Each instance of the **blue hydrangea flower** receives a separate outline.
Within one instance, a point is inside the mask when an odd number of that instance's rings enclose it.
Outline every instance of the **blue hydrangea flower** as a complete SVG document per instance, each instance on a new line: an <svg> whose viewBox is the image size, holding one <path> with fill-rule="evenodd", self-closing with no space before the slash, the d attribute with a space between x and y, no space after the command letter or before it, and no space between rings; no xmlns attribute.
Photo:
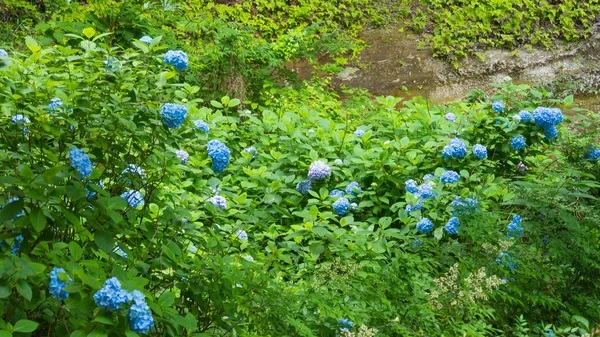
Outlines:
<svg viewBox="0 0 600 337"><path fill-rule="evenodd" d="M14 238L13 246L11 248L11 253L14 255L16 255L20 249L21 244L23 240L24 239L22 235L19 235Z"/></svg>
<svg viewBox="0 0 600 337"><path fill-rule="evenodd" d="M492 107L495 112L499 113L503 112L505 107L503 102L501 101L496 101L492 103Z"/></svg>
<svg viewBox="0 0 600 337"><path fill-rule="evenodd" d="M418 187L416 181L412 179L405 181L405 188L407 192L415 194L418 190Z"/></svg>
<svg viewBox="0 0 600 337"><path fill-rule="evenodd" d="M345 194L344 191L337 189L333 189L335 190L330 191L330 196L334 198L344 197Z"/></svg>
<svg viewBox="0 0 600 337"><path fill-rule="evenodd" d="M358 210L358 204L354 202L350 204L350 209L356 211L354 210Z"/></svg>
<svg viewBox="0 0 600 337"><path fill-rule="evenodd" d="M454 122L455 122L456 118L455 114L453 113L448 113L447 114L446 113L444 117L447 121Z"/></svg>
<svg viewBox="0 0 600 337"><path fill-rule="evenodd" d="M143 169L135 164L128 164L125 169L121 172L123 175L129 174L133 174L137 175L142 179L144 179L146 176Z"/></svg>
<svg viewBox="0 0 600 337"><path fill-rule="evenodd" d="M258 154L258 153L257 149L253 146L242 149L244 150L242 151L246 153L252 154L252 159L256 158Z"/></svg>
<svg viewBox="0 0 600 337"><path fill-rule="evenodd" d="M230 161L230 151L228 147L224 144L218 140L210 140L207 145L208 156L212 159L212 170L218 174L223 173Z"/></svg>
<svg viewBox="0 0 600 337"><path fill-rule="evenodd" d="M195 245L191 244L190 245L188 248L188 251L193 254L197 253L197 247Z"/></svg>
<svg viewBox="0 0 600 337"><path fill-rule="evenodd" d="M353 325L353 322L345 318L340 318L342 319L338 319L338 326L340 330L347 329L345 330L349 330L352 329Z"/></svg>
<svg viewBox="0 0 600 337"><path fill-rule="evenodd" d="M0 48L0 57L7 57L9 56L5 49Z"/></svg>
<svg viewBox="0 0 600 337"><path fill-rule="evenodd" d="M487 148L484 146L480 144L475 144L472 150L475 157L482 160L487 158Z"/></svg>
<svg viewBox="0 0 600 337"><path fill-rule="evenodd" d="M128 315L130 327L132 331L143 334L148 332L153 326L154 322L152 314L148 306L144 301L140 303L136 303L131 306L128 311Z"/></svg>
<svg viewBox="0 0 600 337"><path fill-rule="evenodd" d="M176 152L176 156L181 159L181 164L186 164L188 160L189 156L189 153L183 150L177 150Z"/></svg>
<svg viewBox="0 0 600 337"><path fill-rule="evenodd" d="M532 120L533 116L532 115L529 111L525 110L521 110L519 113L519 117L521 118L521 121L528 123Z"/></svg>
<svg viewBox="0 0 600 337"><path fill-rule="evenodd" d="M365 131L360 129L358 129L354 131L354 134L355 136L360 138L364 136L365 135Z"/></svg>
<svg viewBox="0 0 600 337"><path fill-rule="evenodd" d="M202 120L196 120L193 122L196 128L201 130L205 132L205 133L209 133L210 128L209 127L207 123Z"/></svg>
<svg viewBox="0 0 600 337"><path fill-rule="evenodd" d="M19 125L29 124L30 122L30 120L26 117L20 114L19 114L12 116L12 124ZM30 129L26 126L24 126L22 130L23 135L27 135L29 130Z"/></svg>
<svg viewBox="0 0 600 337"><path fill-rule="evenodd" d="M246 240L248 239L248 235L247 235L246 231L242 230L238 230L236 234L237 237L242 240Z"/></svg>
<svg viewBox="0 0 600 337"><path fill-rule="evenodd" d="M563 116L562 111L558 108L552 108L550 109L549 109L548 113L550 116L551 123L554 125L557 125L563 122Z"/></svg>
<svg viewBox="0 0 600 337"><path fill-rule="evenodd" d="M109 70L113 71L118 70L122 67L122 65L121 61L115 58L112 57L104 61L105 67Z"/></svg>
<svg viewBox="0 0 600 337"><path fill-rule="evenodd" d="M125 259L129 258L128 257L128 254L124 251L118 246L113 250L113 251L118 255Z"/></svg>
<svg viewBox="0 0 600 337"><path fill-rule="evenodd" d="M169 50L166 54L164 58L164 62L167 64L174 66L178 71L182 71L187 69L189 60L187 54L182 51L178 50L174 51L173 50Z"/></svg>
<svg viewBox="0 0 600 337"><path fill-rule="evenodd" d="M546 126L543 128L545 137L549 140L551 140L557 137L558 136L558 132L557 128L553 125L548 125L550 126Z"/></svg>
<svg viewBox="0 0 600 337"><path fill-rule="evenodd" d="M72 279L68 276L63 268L54 267L50 274L49 292L51 296L60 301L68 299L69 293L64 290L64 289L68 284L72 283ZM68 282L64 282L58 275L64 273L66 278L68 279Z"/></svg>
<svg viewBox="0 0 600 337"><path fill-rule="evenodd" d="M48 104L48 108L52 111L54 111L62 109L63 105L63 101L59 98L55 98L57 97L51 99L51 103Z"/></svg>
<svg viewBox="0 0 600 337"><path fill-rule="evenodd" d="M334 164L338 166L342 166L344 164L342 160L340 159L335 159Z"/></svg>
<svg viewBox="0 0 600 337"><path fill-rule="evenodd" d="M362 191L358 182L354 181L347 185L345 190L347 194L355 196L358 196Z"/></svg>
<svg viewBox="0 0 600 337"><path fill-rule="evenodd" d="M523 234L523 228L519 226L519 225L521 221L521 217L517 215L514 215L512 220L507 226L507 234L509 238L517 238L522 236Z"/></svg>
<svg viewBox="0 0 600 337"><path fill-rule="evenodd" d="M181 126L187 115L188 111L184 105L168 103L165 103L161 109L161 120L164 125L169 128L176 128Z"/></svg>
<svg viewBox="0 0 600 337"><path fill-rule="evenodd" d="M422 218L417 224L417 230L422 233L428 233L432 231L433 229L433 225L430 219L428 218Z"/></svg>
<svg viewBox="0 0 600 337"><path fill-rule="evenodd" d="M323 162L319 160L312 162L309 168L308 177L311 180L317 180L326 179L330 177L331 175L331 169L328 165Z"/></svg>
<svg viewBox="0 0 600 337"><path fill-rule="evenodd" d="M350 203L348 199L344 197L340 197L334 202L332 206L335 213L339 215L344 215L347 213L350 206Z"/></svg>
<svg viewBox="0 0 600 337"><path fill-rule="evenodd" d="M445 146L442 151L443 156L447 159L451 157L456 158L464 158L467 152L467 150L466 146L462 140L458 138L453 138L450 143L450 144Z"/></svg>
<svg viewBox="0 0 600 337"><path fill-rule="evenodd" d="M537 126L544 127L560 124L563 120L562 111L557 108L537 107L534 111L532 115L534 121Z"/></svg>
<svg viewBox="0 0 600 337"><path fill-rule="evenodd" d="M136 208L140 205L144 205L144 199L140 192L136 190L128 190L120 195L121 197L122 198L126 200L132 208Z"/></svg>
<svg viewBox="0 0 600 337"><path fill-rule="evenodd" d="M217 195L208 199L209 202L218 207L222 209L226 209L227 205L227 202L225 198L221 196Z"/></svg>
<svg viewBox="0 0 600 337"><path fill-rule="evenodd" d="M594 146L590 146L588 149L588 151L584 154L584 158L590 160L595 161L599 159L600 157L600 148Z"/></svg>
<svg viewBox="0 0 600 337"><path fill-rule="evenodd" d="M105 309L111 311L120 310L122 304L128 303L128 292L122 289L121 290L121 285L117 278L113 277L107 280L106 280L102 288L95 293L93 297L94 301L100 308Z"/></svg>
<svg viewBox="0 0 600 337"><path fill-rule="evenodd" d="M418 189L417 193L414 194L417 198L428 199L436 196L436 194L433 190L433 188L431 185L424 183L426 184L421 184Z"/></svg>
<svg viewBox="0 0 600 337"><path fill-rule="evenodd" d="M149 45L151 44L153 39L149 36L145 35L146 36L143 36L139 39L140 41Z"/></svg>
<svg viewBox="0 0 600 337"><path fill-rule="evenodd" d="M426 174L425 176L424 174L423 180L426 181L433 179L435 177L431 174Z"/></svg>
<svg viewBox="0 0 600 337"><path fill-rule="evenodd" d="M511 140L511 148L516 151L518 151L522 149L526 146L525 138L522 136L516 136L518 137L513 137Z"/></svg>
<svg viewBox="0 0 600 337"><path fill-rule="evenodd" d="M513 114L513 120L516 124L517 123L521 122L521 118L519 114L515 114L514 116Z"/></svg>
<svg viewBox="0 0 600 337"><path fill-rule="evenodd" d="M423 200L419 199L418 199L415 205L409 205L411 204L406 205L405 210L406 213L410 215L410 212L415 211L422 211L424 208L423 204Z"/></svg>
<svg viewBox="0 0 600 337"><path fill-rule="evenodd" d="M445 226L444 225L444 230L449 234L453 235L457 235L458 233L458 227L460 224L459 218L453 217L452 218L451 217Z"/></svg>
<svg viewBox="0 0 600 337"><path fill-rule="evenodd" d="M88 155L78 148L75 148L69 151L69 158L71 163L70 165L78 171L80 177L85 178L89 177L92 173L92 164Z"/></svg>
<svg viewBox="0 0 600 337"><path fill-rule="evenodd" d="M454 171L449 170L449 171L444 172L441 177L441 182L444 183L449 183L449 184L458 182L460 178L459 174Z"/></svg>
<svg viewBox="0 0 600 337"><path fill-rule="evenodd" d="M509 267L507 268L511 271L515 269L516 269L516 264L514 263L514 259L511 258L507 252L501 252L500 257L496 258L496 263L504 266L505 267Z"/></svg>
<svg viewBox="0 0 600 337"><path fill-rule="evenodd" d="M296 185L296 190L302 194L304 195L308 193L309 190L311 190L311 181L307 179L300 182Z"/></svg>
<svg viewBox="0 0 600 337"><path fill-rule="evenodd" d="M547 334L546 333L546 337L556 337L556 335L553 330L549 330Z"/></svg>
<svg viewBox="0 0 600 337"><path fill-rule="evenodd" d="M136 304L142 303L146 303L145 300L145 296L142 292L138 290L135 290L127 294L127 302L132 302Z"/></svg>
<svg viewBox="0 0 600 337"><path fill-rule="evenodd" d="M463 200L462 196L457 196L452 202L451 204L454 209L453 214L454 215L460 216L464 215L471 214L477 211L478 200L470 198L465 198Z"/></svg>

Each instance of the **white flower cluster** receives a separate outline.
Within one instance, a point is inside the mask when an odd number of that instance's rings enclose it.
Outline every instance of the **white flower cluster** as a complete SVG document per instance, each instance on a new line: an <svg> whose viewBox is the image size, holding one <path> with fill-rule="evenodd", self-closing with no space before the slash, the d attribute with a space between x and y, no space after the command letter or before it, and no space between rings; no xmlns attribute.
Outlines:
<svg viewBox="0 0 600 337"><path fill-rule="evenodd" d="M361 325L358 330L357 332L351 332L350 330L346 329L342 329L340 335L343 337L373 337L377 334L378 330L374 328L369 328L365 325Z"/></svg>

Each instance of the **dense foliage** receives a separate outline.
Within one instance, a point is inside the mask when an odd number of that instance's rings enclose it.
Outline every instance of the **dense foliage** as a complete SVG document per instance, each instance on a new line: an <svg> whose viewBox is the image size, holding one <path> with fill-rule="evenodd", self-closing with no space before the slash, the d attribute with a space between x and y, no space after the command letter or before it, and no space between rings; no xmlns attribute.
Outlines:
<svg viewBox="0 0 600 337"><path fill-rule="evenodd" d="M395 97L372 97L363 91L347 91L344 102L319 79L293 87L266 82L253 101L223 96L213 101L196 75L210 56L193 56L169 49L158 35L113 46L114 38L86 27L80 34L64 35L56 45L42 46L33 38L25 39L28 50L7 52L1 59L0 107L2 122L0 196L3 245L0 255L0 335L104 336L141 334L179 336L432 336L538 336L551 330L559 336L581 336L592 333L600 319L599 289L600 263L597 198L600 194L597 141L596 118L583 111L568 110L573 97L558 101L551 94L508 82L497 85L493 98L474 94L463 102L437 106L418 98L405 102Z"/></svg>

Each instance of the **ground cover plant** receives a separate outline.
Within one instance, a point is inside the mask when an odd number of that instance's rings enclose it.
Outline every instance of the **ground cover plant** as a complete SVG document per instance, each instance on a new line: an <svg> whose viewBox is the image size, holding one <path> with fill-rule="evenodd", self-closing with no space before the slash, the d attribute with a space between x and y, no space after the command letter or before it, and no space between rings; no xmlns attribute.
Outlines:
<svg viewBox="0 0 600 337"><path fill-rule="evenodd" d="M361 90L348 90L343 101L318 77L297 87L266 83L255 102L227 96L212 99L194 79L200 61L166 45L160 36L141 36L122 46L111 46L109 36L88 27L52 46L42 46L32 37L25 39L27 50L1 50L0 110L2 119L1 168L0 335L65 336L159 335L179 336L460 336L581 336L593 334L600 317L597 282L600 271L598 216L598 139L595 115L571 108L572 96L557 101L550 93L510 82L500 83L493 97L471 95L465 102L435 106L419 97L405 102L395 97L373 97Z"/></svg>

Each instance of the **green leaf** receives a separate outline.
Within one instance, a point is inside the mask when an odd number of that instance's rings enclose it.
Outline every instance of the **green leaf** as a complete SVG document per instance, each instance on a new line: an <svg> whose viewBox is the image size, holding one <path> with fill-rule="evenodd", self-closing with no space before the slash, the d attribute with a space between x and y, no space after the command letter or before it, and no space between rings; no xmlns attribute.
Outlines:
<svg viewBox="0 0 600 337"><path fill-rule="evenodd" d="M220 109L224 107L223 104L220 103L220 102L213 100L209 103L215 107Z"/></svg>
<svg viewBox="0 0 600 337"><path fill-rule="evenodd" d="M30 286L25 280L22 279L18 281L16 288L19 294L20 294L26 299L30 301L32 298L32 290Z"/></svg>
<svg viewBox="0 0 600 337"><path fill-rule="evenodd" d="M312 243L309 248L311 252L314 256L318 256L324 252L325 252L325 247L323 244L317 243Z"/></svg>
<svg viewBox="0 0 600 337"><path fill-rule="evenodd" d="M27 333L32 332L36 330L39 324L33 321L29 320L19 320L14 326L14 332L20 332Z"/></svg>
<svg viewBox="0 0 600 337"><path fill-rule="evenodd" d="M564 102L565 106L569 106L573 103L574 99L574 96L572 95L570 95L564 98Z"/></svg>
<svg viewBox="0 0 600 337"><path fill-rule="evenodd" d="M235 98L233 99L231 99L228 103L228 107L234 107L238 106L241 102L239 99Z"/></svg>
<svg viewBox="0 0 600 337"><path fill-rule="evenodd" d="M89 39L94 36L96 32L94 28L90 27L83 29L83 34Z"/></svg>
<svg viewBox="0 0 600 337"><path fill-rule="evenodd" d="M12 337L12 333L6 330L0 330L0 337Z"/></svg>
<svg viewBox="0 0 600 337"><path fill-rule="evenodd" d="M46 218L42 210L37 209L33 209L35 210L32 210L29 216L31 223L33 227L37 232L41 232L46 226L47 223Z"/></svg>
<svg viewBox="0 0 600 337"><path fill-rule="evenodd" d="M580 316L574 315L573 317L572 315L572 319L582 324L585 328L589 328L589 321L585 318Z"/></svg>
<svg viewBox="0 0 600 337"><path fill-rule="evenodd" d="M110 317L102 315L98 315L100 316L96 316L92 321L93 322L101 323L107 325L114 325L115 323Z"/></svg>
<svg viewBox="0 0 600 337"><path fill-rule="evenodd" d="M94 234L94 240L97 246L101 249L107 253L109 253L113 251L115 247L115 243L113 237L110 233L103 231L99 231Z"/></svg>
<svg viewBox="0 0 600 337"><path fill-rule="evenodd" d="M3 298L5 298L11 295L12 293L12 289L10 285L5 281L4 280L0 280L0 299Z"/></svg>
<svg viewBox="0 0 600 337"><path fill-rule="evenodd" d="M8 203L0 212L0 222L9 220L15 217L22 211L24 204L23 200L19 198L19 200Z"/></svg>
<svg viewBox="0 0 600 337"><path fill-rule="evenodd" d="M75 260L79 260L82 256L82 249L75 241L71 241L69 244L69 250L71 254L71 255Z"/></svg>
<svg viewBox="0 0 600 337"><path fill-rule="evenodd" d="M434 236L437 240L441 240L443 236L443 227L438 227L434 232Z"/></svg>
<svg viewBox="0 0 600 337"><path fill-rule="evenodd" d="M70 335L70 337L85 337L86 335L86 333L82 330L77 330L73 331Z"/></svg>
<svg viewBox="0 0 600 337"><path fill-rule="evenodd" d="M26 44L29 49L30 49L32 53L34 53L38 52L41 48L39 44L36 40L31 37L27 36L25 39Z"/></svg>
<svg viewBox="0 0 600 337"><path fill-rule="evenodd" d="M86 336L89 337L106 337L109 335L105 332L101 331L95 331L95 330L91 332Z"/></svg>
<svg viewBox="0 0 600 337"><path fill-rule="evenodd" d="M171 306L174 302L175 297L173 293L171 291L167 291L161 295L158 300L158 304L162 307L167 307Z"/></svg>
<svg viewBox="0 0 600 337"><path fill-rule="evenodd" d="M392 218L390 217L383 217L379 219L379 225L384 229L388 227L392 222Z"/></svg>

